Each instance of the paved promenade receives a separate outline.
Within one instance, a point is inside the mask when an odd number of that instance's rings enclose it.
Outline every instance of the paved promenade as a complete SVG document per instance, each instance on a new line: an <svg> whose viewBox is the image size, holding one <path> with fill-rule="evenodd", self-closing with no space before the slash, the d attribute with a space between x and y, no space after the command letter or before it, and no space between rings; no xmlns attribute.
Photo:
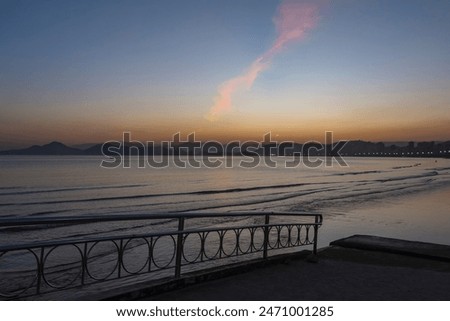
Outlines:
<svg viewBox="0 0 450 321"><path fill-rule="evenodd" d="M146 300L450 300L450 247L431 244L379 238L368 236L355 236L334 242L332 246L322 249L319 253L316 264L304 258L289 259L245 272L215 280L192 285L181 289L142 298Z"/></svg>

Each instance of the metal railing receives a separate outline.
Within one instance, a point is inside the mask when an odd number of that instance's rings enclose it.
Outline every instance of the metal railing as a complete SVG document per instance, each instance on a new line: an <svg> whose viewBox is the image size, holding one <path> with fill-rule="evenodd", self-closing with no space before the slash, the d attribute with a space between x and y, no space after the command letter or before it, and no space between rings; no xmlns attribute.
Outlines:
<svg viewBox="0 0 450 321"><path fill-rule="evenodd" d="M315 255L317 250L318 230L322 223L322 216L318 214L296 213L241 212L243 213L194 213L172 214L124 215L78 217L64 217L5 219L0 219L0 232L11 227L17 229L35 227L79 225L114 222L122 224L126 221L130 222L163 220L173 222L173 228L159 226L156 232L127 235L105 236L76 238L72 237L55 241L44 241L21 244L0 245L0 298L12 299L83 286L101 282L164 271L172 273L172 277L179 278L184 270L189 271L188 266L247 255L267 258L270 251L279 250L307 245L312 245L312 250ZM187 228L185 223L203 219L202 224L195 225L194 228ZM220 223L208 224L207 219L212 220L223 219Z"/></svg>

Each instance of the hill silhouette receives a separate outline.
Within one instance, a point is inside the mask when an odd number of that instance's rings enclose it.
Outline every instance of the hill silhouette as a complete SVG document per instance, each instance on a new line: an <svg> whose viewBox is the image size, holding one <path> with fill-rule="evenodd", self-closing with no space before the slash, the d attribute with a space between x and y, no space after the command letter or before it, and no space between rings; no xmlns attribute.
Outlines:
<svg viewBox="0 0 450 321"><path fill-rule="evenodd" d="M55 141L48 144L42 145L34 145L30 147L23 149L17 149L2 151L1 150L0 155L83 155L84 151L79 149L67 146L59 142Z"/></svg>

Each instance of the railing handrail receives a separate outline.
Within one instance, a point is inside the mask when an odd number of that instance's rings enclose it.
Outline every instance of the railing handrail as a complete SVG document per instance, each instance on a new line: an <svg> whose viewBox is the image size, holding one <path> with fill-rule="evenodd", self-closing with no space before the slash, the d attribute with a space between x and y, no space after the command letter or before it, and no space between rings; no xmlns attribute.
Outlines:
<svg viewBox="0 0 450 321"><path fill-rule="evenodd" d="M0 252L5 251L40 248L40 247L57 246L85 243L90 243L102 241L107 241L112 239L119 240L142 238L159 237L172 235L174 236L186 234L215 232L219 229L216 227L210 227L212 228L189 229L184 229L180 231L175 230L158 233L125 234L121 235L113 235L99 237L69 238L58 241L49 240L40 242L22 243L12 245L0 246ZM235 230L253 228L257 228L274 227L282 225L284 226L297 225L320 226L322 223L275 223L271 224L261 224L243 225L228 227L221 227L220 230L223 231Z"/></svg>
<svg viewBox="0 0 450 321"><path fill-rule="evenodd" d="M37 218L22 217L14 218L0 218L0 227L35 225L46 224L62 224L77 223L81 224L88 223L99 223L119 221L130 221L156 219L202 218L213 217L228 217L261 216L267 215L274 216L297 216L314 217L318 219L318 223L322 223L322 214L309 213L303 212L268 212L263 211L259 212L240 212L220 213L194 212L172 213L137 214L123 214L103 215L81 216L44 216Z"/></svg>

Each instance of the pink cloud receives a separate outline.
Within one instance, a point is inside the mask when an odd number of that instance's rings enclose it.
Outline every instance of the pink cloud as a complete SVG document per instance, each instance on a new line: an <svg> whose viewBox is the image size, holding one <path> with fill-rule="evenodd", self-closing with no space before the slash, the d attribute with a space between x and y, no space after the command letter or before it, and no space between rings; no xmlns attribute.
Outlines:
<svg viewBox="0 0 450 321"><path fill-rule="evenodd" d="M262 55L255 60L245 72L238 76L230 79L221 84L218 89L218 93L210 110L206 118L213 121L218 119L220 115L232 109L232 100L233 94L239 90L246 89L250 89L260 73L269 67L273 57L284 49L291 43L299 41L303 39L308 31L316 26L318 19L318 6L316 2L310 1L303 1L287 0L282 2L278 8L277 14L274 18L274 23L277 30L277 37L271 47Z"/></svg>

